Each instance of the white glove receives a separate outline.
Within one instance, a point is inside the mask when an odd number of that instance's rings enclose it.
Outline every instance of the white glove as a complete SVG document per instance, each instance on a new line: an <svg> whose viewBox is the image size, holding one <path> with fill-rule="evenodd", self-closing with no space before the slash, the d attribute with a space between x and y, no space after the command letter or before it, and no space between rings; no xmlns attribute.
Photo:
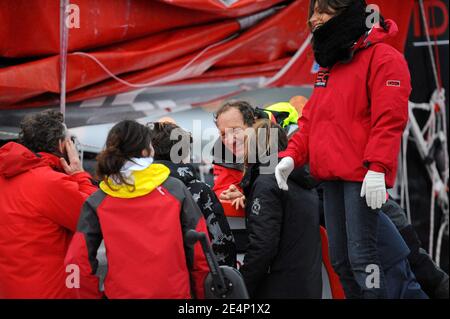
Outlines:
<svg viewBox="0 0 450 319"><path fill-rule="evenodd" d="M287 191L288 189L287 181L290 174L291 174L295 167L294 160L290 157L284 157L278 164L275 169L275 175L279 188L283 190Z"/></svg>
<svg viewBox="0 0 450 319"><path fill-rule="evenodd" d="M366 197L366 201L368 206L373 209L377 209L381 208L384 203L386 203L386 195L385 174L369 170L366 175L363 182L360 197Z"/></svg>

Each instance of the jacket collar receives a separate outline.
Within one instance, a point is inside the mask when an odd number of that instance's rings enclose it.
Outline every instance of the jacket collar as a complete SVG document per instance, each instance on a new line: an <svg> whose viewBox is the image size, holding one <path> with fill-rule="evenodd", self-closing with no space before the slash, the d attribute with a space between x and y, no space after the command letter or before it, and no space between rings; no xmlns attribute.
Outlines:
<svg viewBox="0 0 450 319"><path fill-rule="evenodd" d="M100 183L100 188L107 194L113 197L120 198L134 198L147 195L160 186L166 181L170 174L170 170L164 165L155 163L141 169L129 170L129 173L126 178L130 185L118 183L117 179L110 176L107 180Z"/></svg>

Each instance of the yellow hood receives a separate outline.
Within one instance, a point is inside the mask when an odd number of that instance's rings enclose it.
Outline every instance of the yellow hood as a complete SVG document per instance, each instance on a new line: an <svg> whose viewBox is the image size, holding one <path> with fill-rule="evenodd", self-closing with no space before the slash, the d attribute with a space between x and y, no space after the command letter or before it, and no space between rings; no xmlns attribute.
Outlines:
<svg viewBox="0 0 450 319"><path fill-rule="evenodd" d="M123 198L133 198L147 195L163 183L170 176L170 170L165 166L161 164L153 164L143 170L133 171L131 172L131 176L134 181L134 187L124 184L116 184L111 177L108 177L108 183L111 187L108 186L106 182L102 181L100 185L101 190L112 197Z"/></svg>

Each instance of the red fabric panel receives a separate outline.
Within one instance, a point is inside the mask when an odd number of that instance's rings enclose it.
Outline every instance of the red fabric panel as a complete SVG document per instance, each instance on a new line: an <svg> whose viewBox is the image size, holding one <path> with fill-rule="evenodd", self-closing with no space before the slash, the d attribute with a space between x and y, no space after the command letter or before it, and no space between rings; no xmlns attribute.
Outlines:
<svg viewBox="0 0 450 319"><path fill-rule="evenodd" d="M143 0L95 0L71 0L70 3L78 5L80 16L80 28L72 28L69 32L69 51L95 48L136 38L166 30L192 26L220 19L222 18L211 13L177 7L163 2ZM13 57L37 56L59 54L59 29L60 13L59 0L0 0L0 20L2 24L0 31L0 56Z"/></svg>
<svg viewBox="0 0 450 319"><path fill-rule="evenodd" d="M239 1L227 7L220 0L170 0L136 0L132 1L118 0L112 5L108 0L97 0L94 5L87 0L73 0L80 8L80 29L70 29L67 81L67 101L72 102L129 91L135 88L124 85L109 77L95 62L83 56L74 55L74 51L87 50L104 64L111 72L132 83L144 83L161 84L219 81L246 77L271 76L283 67L278 63L276 69L262 71L259 67L289 59L305 41L309 33L306 23L309 0L298 0L285 7L279 7L277 13L259 21L248 29L241 30L237 18L277 6L281 0ZM59 2L50 0L32 1L21 0L13 1L0 0L0 20L6 22L0 30L0 56L11 57L31 57L31 62L25 62L0 69L0 109L33 107L59 104ZM393 18L399 24L400 34L389 42L401 50L405 42L413 0L375 0L386 18ZM311 84L314 77L312 73L313 55L308 47L286 74L271 86ZM215 44L199 57L199 52ZM233 35L232 39L224 43L219 42ZM52 55L34 60L36 56Z"/></svg>
<svg viewBox="0 0 450 319"><path fill-rule="evenodd" d="M169 4L203 11L212 12L218 15L229 16L241 16L246 15L263 10L279 3L283 2L285 0L261 0L257 1L253 0L242 0L236 1L230 5L224 3L224 1L218 0L159 0Z"/></svg>
<svg viewBox="0 0 450 319"><path fill-rule="evenodd" d="M66 255L64 263L65 263L66 267L78 267L79 271L79 288L71 288L74 294L74 298L83 299L100 299L103 295L99 289L99 278L92 274L92 268L89 262L87 244L83 233L77 232L73 237Z"/></svg>
<svg viewBox="0 0 450 319"><path fill-rule="evenodd" d="M183 62L185 54L190 54L219 41L239 30L239 25L232 21L199 27L193 27L180 30L170 31L125 43L121 45L111 46L91 54L100 61L113 73L119 75L125 72L158 69L157 66L176 60L180 57ZM33 62L6 68L0 70L0 103L5 102L15 103L23 99L25 91L27 97L34 96L48 92L59 93L59 56L54 56ZM89 85L100 82L110 77L98 64L89 58L84 56L69 54L68 61L67 91L70 92ZM24 90L11 90L11 85L29 88L28 92Z"/></svg>
<svg viewBox="0 0 450 319"><path fill-rule="evenodd" d="M118 299L129 298L148 298L189 299L191 296L189 274L187 266L180 220L180 203L166 190L162 189L153 191L147 195L134 198L123 199L107 196L99 207L98 214L103 234L108 261L108 271L105 281L105 293L108 298Z"/></svg>

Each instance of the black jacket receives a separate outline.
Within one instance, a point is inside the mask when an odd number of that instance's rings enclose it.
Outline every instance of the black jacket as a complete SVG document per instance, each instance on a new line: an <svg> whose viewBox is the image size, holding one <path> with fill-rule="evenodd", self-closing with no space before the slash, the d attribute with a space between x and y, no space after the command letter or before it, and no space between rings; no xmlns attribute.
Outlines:
<svg viewBox="0 0 450 319"><path fill-rule="evenodd" d="M321 269L322 265L321 244L319 222L319 200L315 190L305 188L299 185L305 185L305 174L301 169L294 172L288 181L289 192L282 191L278 186L274 174L259 174L259 165L254 165L247 170L242 183L247 200L246 208L247 226L249 234L249 243L243 266L240 270L246 283L250 296L254 298L321 298L322 294L322 286Z"/></svg>
<svg viewBox="0 0 450 319"><path fill-rule="evenodd" d="M187 164L177 164L167 161L156 161L166 166L170 169L170 176L181 180L186 186L191 193L195 201L199 207L206 221L210 240L211 240L212 248L217 258L219 265L227 265L232 267L236 267L236 247L234 238L228 222L225 215L222 207L216 195L207 184L198 179L194 167Z"/></svg>

